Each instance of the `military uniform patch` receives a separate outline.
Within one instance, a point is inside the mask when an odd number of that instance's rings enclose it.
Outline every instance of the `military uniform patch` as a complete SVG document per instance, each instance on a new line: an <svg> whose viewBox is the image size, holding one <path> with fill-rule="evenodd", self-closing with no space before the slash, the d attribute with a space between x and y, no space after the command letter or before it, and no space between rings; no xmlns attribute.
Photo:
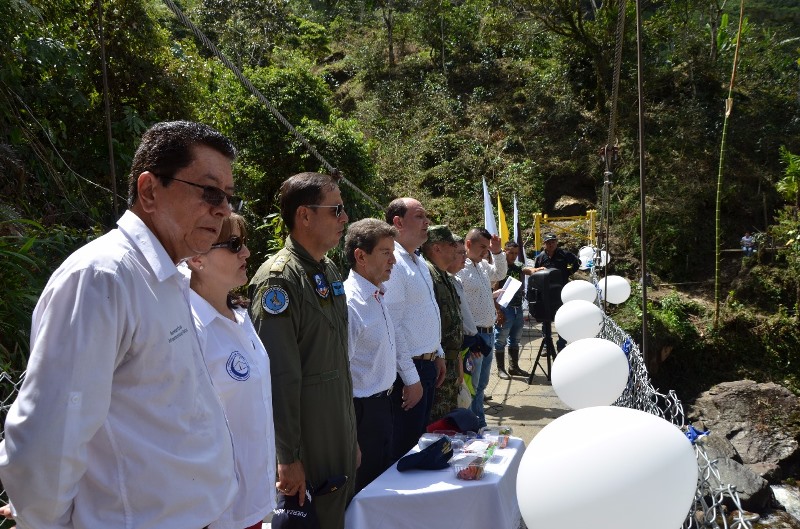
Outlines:
<svg viewBox="0 0 800 529"><path fill-rule="evenodd" d="M331 283L331 287L333 291L334 295L339 296L345 294L343 284L341 281L336 281Z"/></svg>
<svg viewBox="0 0 800 529"><path fill-rule="evenodd" d="M315 289L318 295L323 298L327 298L329 291L329 286L325 277L322 273L313 275L315 285Z"/></svg>
<svg viewBox="0 0 800 529"><path fill-rule="evenodd" d="M279 314L285 311L289 304L289 297L287 292L283 288L276 286L271 286L264 291L261 302L263 310L271 314Z"/></svg>

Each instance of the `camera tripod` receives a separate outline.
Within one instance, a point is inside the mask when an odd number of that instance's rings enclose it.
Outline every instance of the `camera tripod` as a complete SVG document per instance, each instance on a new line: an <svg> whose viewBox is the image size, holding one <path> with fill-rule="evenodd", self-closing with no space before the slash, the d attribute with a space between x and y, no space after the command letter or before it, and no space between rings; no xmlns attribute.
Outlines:
<svg viewBox="0 0 800 529"><path fill-rule="evenodd" d="M556 349L552 340L551 321L542 321L542 341L540 345L539 350L531 370L527 383L530 385L533 383L533 379L537 366L542 369L548 381L551 381L551 359L555 359L556 355ZM543 355L546 360L546 368L540 363Z"/></svg>

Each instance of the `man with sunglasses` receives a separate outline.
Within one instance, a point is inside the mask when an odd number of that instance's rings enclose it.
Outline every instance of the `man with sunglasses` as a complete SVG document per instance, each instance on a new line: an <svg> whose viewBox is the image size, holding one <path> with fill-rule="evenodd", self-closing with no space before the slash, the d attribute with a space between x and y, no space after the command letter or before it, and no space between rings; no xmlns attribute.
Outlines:
<svg viewBox="0 0 800 529"><path fill-rule="evenodd" d="M337 181L333 177L317 173L300 173L284 181L280 190L281 216L289 231L284 247L259 268L250 283L251 318L270 356L278 470L277 490L284 496L297 496L299 505L304 505L307 483L313 492L327 481L334 482L347 478L337 490L317 491L313 503L322 529L338 529L344 527L344 511L353 495L358 455L352 381L349 368L348 345L348 311L343 283L339 272L326 253L339 244L348 220Z"/></svg>
<svg viewBox="0 0 800 529"><path fill-rule="evenodd" d="M5 423L5 440L0 446L0 478L9 495L19 527L124 527L138 529L177 527L201 529L218 518L231 502L237 489L230 432L201 354L188 301L188 282L175 265L193 255L209 251L234 203L231 164L236 152L229 140L206 125L188 122L157 123L145 133L133 159L129 180L129 210L118 220L118 227L75 252L53 273L33 313L30 357L26 379Z"/></svg>

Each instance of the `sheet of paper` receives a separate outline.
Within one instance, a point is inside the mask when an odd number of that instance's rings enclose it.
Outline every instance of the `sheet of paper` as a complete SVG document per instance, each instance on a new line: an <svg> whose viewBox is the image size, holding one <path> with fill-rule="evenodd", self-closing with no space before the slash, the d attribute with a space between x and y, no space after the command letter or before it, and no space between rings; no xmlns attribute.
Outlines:
<svg viewBox="0 0 800 529"><path fill-rule="evenodd" d="M520 281L513 277L509 276L506 281L502 287L504 291L498 300L498 304L503 307L507 307L509 303L521 286L522 284Z"/></svg>

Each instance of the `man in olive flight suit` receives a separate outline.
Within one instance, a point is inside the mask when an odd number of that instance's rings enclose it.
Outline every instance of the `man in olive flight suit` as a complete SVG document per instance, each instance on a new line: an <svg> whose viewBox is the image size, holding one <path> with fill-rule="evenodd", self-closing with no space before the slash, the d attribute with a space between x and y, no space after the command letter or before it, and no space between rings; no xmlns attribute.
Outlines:
<svg viewBox="0 0 800 529"><path fill-rule="evenodd" d="M462 343L462 319L459 298L454 285L454 278L445 270L455 258L456 242L450 229L443 225L428 227L428 238L421 250L430 271L434 289L434 293L440 313L442 330L441 345L445 353L445 359L447 368L444 382L436 391L434 402L430 417L430 423L440 419L457 407L457 399L460 382L461 364L459 360L460 347Z"/></svg>
<svg viewBox="0 0 800 529"><path fill-rule="evenodd" d="M314 497L314 505L322 529L338 529L344 527L344 511L353 495L358 452L351 376L349 371L347 308L342 279L334 263L324 255L339 243L348 219L336 179L317 173L301 173L291 177L282 184L280 194L281 215L290 233L283 248L260 267L250 283L252 319L270 357L278 471L277 487L280 493L289 496L297 495L301 505L305 502L306 481L312 491L329 480L348 475L347 481L336 490Z"/></svg>

